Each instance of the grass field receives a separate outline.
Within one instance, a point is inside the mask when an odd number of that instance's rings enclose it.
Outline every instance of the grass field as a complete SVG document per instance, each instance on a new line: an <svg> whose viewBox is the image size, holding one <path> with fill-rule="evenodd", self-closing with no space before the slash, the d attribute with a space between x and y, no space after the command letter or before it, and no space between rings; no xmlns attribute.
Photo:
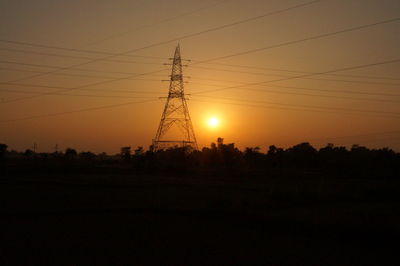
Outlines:
<svg viewBox="0 0 400 266"><path fill-rule="evenodd" d="M0 183L2 252L0 258L0 265L26 264L79 265L141 265L145 264L182 265L261 264L268 265L398 265L397 249L400 233L400 205L399 182L395 180L360 180L348 178L333 178L304 174L300 177L229 178L150 176L136 176L127 174L65 175L44 174L30 175L2 176Z"/></svg>

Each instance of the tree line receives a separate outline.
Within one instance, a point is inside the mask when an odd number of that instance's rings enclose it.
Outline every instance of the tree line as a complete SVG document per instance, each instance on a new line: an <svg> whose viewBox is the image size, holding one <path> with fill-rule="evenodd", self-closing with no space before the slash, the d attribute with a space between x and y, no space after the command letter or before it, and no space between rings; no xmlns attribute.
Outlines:
<svg viewBox="0 0 400 266"><path fill-rule="evenodd" d="M116 168L123 168L133 172L171 174L188 174L192 173L207 174L227 174L231 175L248 173L259 174L287 171L323 171L329 174L339 175L366 176L400 176L400 154L388 148L372 149L362 146L354 145L349 149L343 146L335 146L329 143L324 147L317 149L307 142L301 143L286 149L271 145L265 153L258 147L248 147L241 151L232 143L225 144L223 138L218 138L216 143L212 143L209 147L205 147L200 150L193 150L189 147L175 147L158 151L146 150L141 146L133 150L129 147L121 147L119 155L108 155L104 153L97 154L90 152L78 152L74 149L68 147L64 152L42 153L36 153L29 149L23 152L9 151L7 145L0 143L0 157L2 161L31 161L38 165L51 165L51 164L86 167L105 165Z"/></svg>

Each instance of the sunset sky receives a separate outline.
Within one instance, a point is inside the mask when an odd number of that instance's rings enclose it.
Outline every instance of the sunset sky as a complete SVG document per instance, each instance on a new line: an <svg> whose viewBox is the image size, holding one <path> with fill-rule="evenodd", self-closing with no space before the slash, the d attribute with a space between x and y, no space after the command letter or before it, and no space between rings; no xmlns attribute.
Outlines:
<svg viewBox="0 0 400 266"><path fill-rule="evenodd" d="M189 0L83 0L56 1L44 0L1 0L0 12L0 143L5 143L12 149L23 151L37 143L38 151L53 151L56 143L61 150L70 147L83 151L117 153L122 146L143 146L147 149L155 135L164 106L169 84L160 80L167 80L171 70L167 64L179 42L185 62L185 91L188 95L188 105L199 147L207 146L221 136L229 143L234 142L240 148L260 146L263 152L272 144L285 148L306 141L317 147L331 143L348 146L358 144L373 148L390 147L400 152L400 0L205 0L201 1Z"/></svg>

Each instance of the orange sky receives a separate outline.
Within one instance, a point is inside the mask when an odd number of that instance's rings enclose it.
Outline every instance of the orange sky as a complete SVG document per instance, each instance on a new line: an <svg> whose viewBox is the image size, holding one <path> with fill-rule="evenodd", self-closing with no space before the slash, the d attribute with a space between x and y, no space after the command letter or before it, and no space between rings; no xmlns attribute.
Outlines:
<svg viewBox="0 0 400 266"><path fill-rule="evenodd" d="M11 149L24 150L37 143L39 151L52 151L57 143L61 150L71 146L79 150L116 153L121 146L149 146L158 126L165 99L157 99L167 95L169 83L160 81L168 78L170 70L164 65L172 55L179 40L182 57L193 60L184 70L188 82L185 86L186 93L190 94L188 104L198 142L200 147L208 145L218 137L222 137L228 142L234 142L241 148L248 146L260 146L264 152L271 143L284 148L307 140L318 147L330 142L340 145L362 144L371 147L391 147L400 152L400 63L391 63L320 75L210 92L198 93L249 83L265 82L295 76L400 59L400 20L306 41L302 39L393 19L399 17L400 2L396 0L327 0L323 1L277 0L214 0L196 1L192 0L78 1L3 1L0 16L0 143L7 143ZM282 12L205 33L199 32L280 10ZM217 116L221 122L217 128L207 127L207 118ZM136 73L157 72L157 73L126 79ZM230 55L230 57L211 61L207 64L197 62ZM235 54L266 47L271 48L240 55ZM60 91L62 87L79 89ZM284 11L304 3L310 4ZM133 103L154 100L146 103ZM103 109L83 110L108 107Z"/></svg>

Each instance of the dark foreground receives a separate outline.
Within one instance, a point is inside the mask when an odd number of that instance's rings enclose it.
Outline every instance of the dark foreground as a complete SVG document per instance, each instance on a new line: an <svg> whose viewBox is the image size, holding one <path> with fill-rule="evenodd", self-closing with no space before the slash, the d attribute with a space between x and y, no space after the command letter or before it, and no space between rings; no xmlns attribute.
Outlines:
<svg viewBox="0 0 400 266"><path fill-rule="evenodd" d="M0 265L236 265L399 265L398 252L400 232L400 207L399 182L395 180L357 180L349 178L337 179L312 175L300 178L222 178L131 176L127 174L107 175L54 175L49 174L33 175L20 175L0 177L0 232L1 238Z"/></svg>

